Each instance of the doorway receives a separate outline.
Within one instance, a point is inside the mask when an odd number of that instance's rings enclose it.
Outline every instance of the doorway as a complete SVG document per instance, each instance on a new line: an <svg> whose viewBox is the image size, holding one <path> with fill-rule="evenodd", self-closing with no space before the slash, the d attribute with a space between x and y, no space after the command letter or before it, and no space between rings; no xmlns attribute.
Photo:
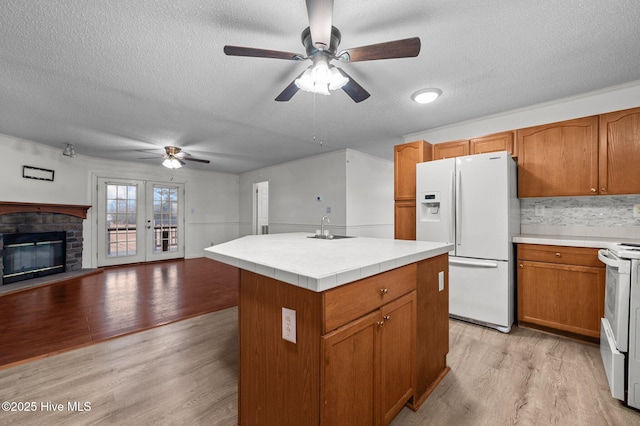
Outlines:
<svg viewBox="0 0 640 426"><path fill-rule="evenodd" d="M98 178L98 266L105 266L179 258L184 257L184 184L118 179Z"/></svg>
<svg viewBox="0 0 640 426"><path fill-rule="evenodd" d="M253 234L256 235L269 234L269 183L268 181L253 183Z"/></svg>

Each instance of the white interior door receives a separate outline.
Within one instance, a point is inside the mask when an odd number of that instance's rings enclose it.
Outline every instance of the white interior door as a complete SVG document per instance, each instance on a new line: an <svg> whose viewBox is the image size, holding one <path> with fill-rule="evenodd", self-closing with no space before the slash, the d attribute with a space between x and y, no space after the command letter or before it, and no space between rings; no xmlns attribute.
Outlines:
<svg viewBox="0 0 640 426"><path fill-rule="evenodd" d="M268 180L263 182L254 183L254 234L258 235L263 234L268 234L269 232L268 228L269 224L269 184Z"/></svg>
<svg viewBox="0 0 640 426"><path fill-rule="evenodd" d="M98 218L97 222L98 266L106 266L184 257L184 242L183 185L179 184L118 179L98 178Z"/></svg>

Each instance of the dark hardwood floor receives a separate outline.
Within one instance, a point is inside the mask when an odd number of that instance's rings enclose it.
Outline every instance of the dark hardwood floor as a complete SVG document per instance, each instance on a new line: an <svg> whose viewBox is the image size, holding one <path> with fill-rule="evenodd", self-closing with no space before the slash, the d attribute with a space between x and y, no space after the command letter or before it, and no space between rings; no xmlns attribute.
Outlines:
<svg viewBox="0 0 640 426"><path fill-rule="evenodd" d="M238 291L238 269L206 258L169 261L106 268L102 272L0 296L0 369L27 361L48 356L127 334L237 305Z"/></svg>

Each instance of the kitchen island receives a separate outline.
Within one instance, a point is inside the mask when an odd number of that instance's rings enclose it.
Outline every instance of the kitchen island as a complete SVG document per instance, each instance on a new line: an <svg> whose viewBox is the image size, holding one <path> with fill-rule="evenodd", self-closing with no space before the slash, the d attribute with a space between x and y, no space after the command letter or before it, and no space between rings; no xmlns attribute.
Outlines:
<svg viewBox="0 0 640 426"><path fill-rule="evenodd" d="M248 236L205 249L206 257L238 267L240 276L239 309L239 370L238 393L239 425L371 425L388 424L405 405L417 409L448 371L446 356L448 352L448 253L452 248L452 244L357 237L331 240L311 238L305 233Z"/></svg>

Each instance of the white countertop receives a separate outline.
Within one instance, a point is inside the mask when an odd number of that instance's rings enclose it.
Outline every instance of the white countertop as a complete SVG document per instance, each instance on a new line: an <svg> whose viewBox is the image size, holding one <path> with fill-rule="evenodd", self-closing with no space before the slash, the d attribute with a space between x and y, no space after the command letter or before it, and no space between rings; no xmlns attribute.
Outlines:
<svg viewBox="0 0 640 426"><path fill-rule="evenodd" d="M606 248L608 244L615 243L640 243L637 239L606 237L588 237L566 236L545 235L527 234L519 234L512 239L514 243L538 244L564 246L595 248Z"/></svg>
<svg viewBox="0 0 640 426"><path fill-rule="evenodd" d="M247 236L205 249L203 254L209 258L317 292L321 292L338 286L399 267L446 253L453 249L453 244L421 241L413 241L360 237L330 240L307 238L313 234L305 233L289 233L283 234L255 235Z"/></svg>

